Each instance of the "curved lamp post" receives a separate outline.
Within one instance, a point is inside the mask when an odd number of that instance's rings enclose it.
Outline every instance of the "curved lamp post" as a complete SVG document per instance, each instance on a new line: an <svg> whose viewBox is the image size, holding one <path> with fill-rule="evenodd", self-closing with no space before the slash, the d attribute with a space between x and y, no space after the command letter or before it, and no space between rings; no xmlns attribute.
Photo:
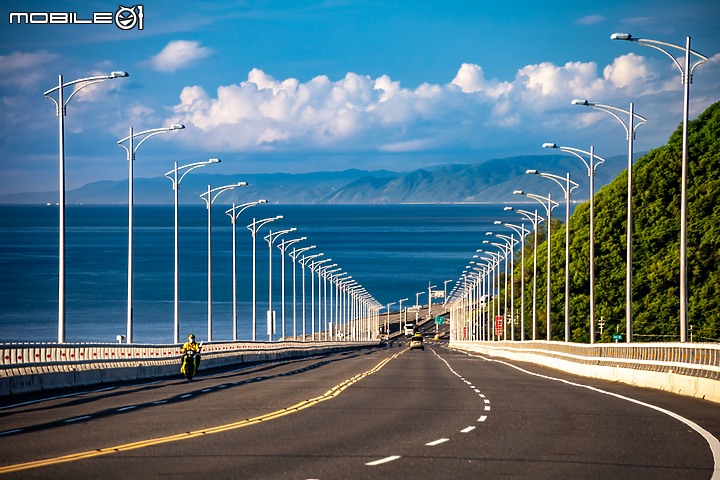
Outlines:
<svg viewBox="0 0 720 480"><path fill-rule="evenodd" d="M537 226L544 220L538 216L537 208L532 212L520 209L516 209L511 206L503 208L507 211L514 211L530 221L533 226L534 236L533 259L533 301L532 312L533 316L532 325L532 340L536 340L537 315L537 249L538 235Z"/></svg>
<svg viewBox="0 0 720 480"><path fill-rule="evenodd" d="M681 82L684 86L683 105L683 116L681 178L680 235L680 342L686 342L688 334L687 311L687 247L686 243L687 233L687 179L688 145L689 92L694 69L709 58L690 49L691 37L686 37L686 47L662 41L632 37L629 33L613 33L610 38L614 40L630 41L659 50L670 58L681 73ZM682 51L684 55L684 66L668 51L664 47ZM691 57L695 57L694 63L691 63Z"/></svg>
<svg viewBox="0 0 720 480"><path fill-rule="evenodd" d="M319 278L319 270L322 265L333 260L331 258L327 258L322 260L317 261L313 260L310 264L309 268L311 273L310 278L311 276L311 335L312 341L315 341L315 276L315 272L318 272L318 276ZM320 291L320 284L318 279L318 291ZM318 300L318 310L320 307L318 298Z"/></svg>
<svg viewBox="0 0 720 480"><path fill-rule="evenodd" d="M566 232L565 239L565 282L564 315L565 326L564 333L566 342L570 342L569 311L569 265L570 261L569 254L569 234L570 200L572 191L579 187L578 183L570 180L570 174L566 172L566 177L562 177L551 173L538 172L537 170L527 170L526 173L531 174L538 175L544 178L550 179L560 186L564 193L566 202L565 223L565 228Z"/></svg>
<svg viewBox="0 0 720 480"><path fill-rule="evenodd" d="M243 211L251 207L267 203L266 199L259 199L261 200L246 203L240 205L232 204L232 207L225 212L231 218L232 230L232 265L233 287L233 341L237 341L238 322L237 319L237 269L236 246L236 221L237 219Z"/></svg>
<svg viewBox="0 0 720 480"><path fill-rule="evenodd" d="M207 338L210 343L213 339L212 334L212 248L211 225L211 217L212 205L219 195L226 191L228 191L238 187L247 186L248 182L237 182L239 183L217 187L213 189L208 184L208 190L199 196L204 200L206 204L208 214L207 218L208 234L208 315L207 321L208 325L208 333Z"/></svg>
<svg viewBox="0 0 720 480"><path fill-rule="evenodd" d="M317 269L318 275L318 335L323 327L323 338L326 342L328 339L328 305L327 284L328 276L332 273L342 270L339 268L334 268L338 265L335 263L321 266ZM322 278L322 287L320 286Z"/></svg>
<svg viewBox="0 0 720 480"><path fill-rule="evenodd" d="M550 275L551 263L551 213L553 209L559 205L559 204L551 199L551 195L549 192L546 198L538 195L525 192L521 190L515 190L512 194L522 195L532 199L544 206L547 216L546 226L547 224L547 242L548 246L547 261L547 281L546 330L547 341L551 341L552 337L551 326L551 279Z"/></svg>
<svg viewBox="0 0 720 480"><path fill-rule="evenodd" d="M600 104L583 99L575 99L570 103L577 105L589 106L596 110L606 112L618 120L625 130L628 143L627 196L626 248L626 343L632 342L633 329L632 294L632 235L633 231L632 188L633 144L637 127L647 122L646 118L634 113L634 104L631 102L628 110L621 109L616 107ZM627 123L617 113L628 115ZM594 342L594 331L593 329L591 341Z"/></svg>
<svg viewBox="0 0 720 480"><path fill-rule="evenodd" d="M127 294L127 330L126 335L128 344L132 343L133 338L133 218L134 198L133 185L134 187L133 168L135 158L135 154L139 147L148 139L153 136L171 131L183 129L186 128L181 124L174 124L168 127L157 128L134 133L133 127L130 127L128 136L117 141L118 145L126 150L129 170L128 177L128 269L127 281L128 283ZM135 145L134 140L138 138L142 139ZM127 146L123 143L128 142Z"/></svg>
<svg viewBox="0 0 720 480"><path fill-rule="evenodd" d="M296 265L299 260L298 257L301 254L307 251L318 248L314 245L306 247L300 248L294 248L289 254L292 259L293 263L293 338L296 342L297 338L297 312L296 289ZM304 274L303 275L303 302L304 300ZM304 309L304 303L303 306Z"/></svg>
<svg viewBox="0 0 720 480"><path fill-rule="evenodd" d="M267 341L273 341L273 336L275 332L275 318L274 311L272 307L272 247L276 239L283 235L296 231L298 229L292 226L292 228L274 232L270 231L268 235L263 238L268 242L269 248L269 295L267 317L267 329L269 340ZM284 272L282 276L284 280Z"/></svg>
<svg viewBox="0 0 720 480"><path fill-rule="evenodd" d="M597 166L605 162L605 159L596 155L594 151L594 146L591 146L589 151L563 146L559 146L554 143L544 143L542 148L554 148L566 153L570 154L580 159L586 167L588 172L590 189L589 196L590 209L589 216L589 253L590 305L590 344L595 343L595 299L594 294L595 290L594 285L595 274L594 261L594 195L595 191L594 182ZM587 161L584 156L588 157Z"/></svg>
<svg viewBox="0 0 720 480"><path fill-rule="evenodd" d="M304 256L298 261L301 265L302 287L302 329L303 341L306 341L306 299L305 276L305 266L307 262L311 262L311 265L307 268L311 268L313 259L324 256L324 253L319 253L311 255ZM311 279L313 282L313 293L314 291L314 281L312 275L312 269L311 271Z"/></svg>
<svg viewBox="0 0 720 480"><path fill-rule="evenodd" d="M525 269L525 244L524 240L526 235L530 232L525 228L524 224L518 225L499 221L495 221L494 224L504 226L511 229L518 234L520 238L521 248L521 320L520 318L521 330L520 341L524 340L524 296L525 289L524 285ZM513 333L513 341L514 339L514 331Z"/></svg>
<svg viewBox="0 0 720 480"><path fill-rule="evenodd" d="M179 216L178 212L179 198L179 189L182 179L191 171L197 168L216 163L220 163L220 159L212 158L206 161L188 164L178 167L177 162L174 162L174 169L164 175L171 180L174 193L174 309L173 307L174 317L173 343L179 343L179 244ZM179 177L180 171L182 173Z"/></svg>
<svg viewBox="0 0 720 480"><path fill-rule="evenodd" d="M283 341L286 337L285 303L285 254L288 247L298 242L306 240L307 236L289 240L283 239L278 246L281 252L281 297L282 301L281 308L281 334ZM294 270L293 272L293 289L294 287ZM294 269L294 260L293 262L293 271ZM293 293L293 299L294 297L294 291Z"/></svg>
<svg viewBox="0 0 720 480"><path fill-rule="evenodd" d="M252 341L256 341L257 318L256 313L257 313L256 280L256 239L257 233L261 227L268 223L282 219L283 215L278 215L278 216L257 220L253 217L253 222L246 227L251 231L252 239L252 279L253 277L252 287Z"/></svg>
<svg viewBox="0 0 720 480"><path fill-rule="evenodd" d="M58 343L65 343L66 332L65 325L66 314L65 309L65 301L66 297L65 284L66 269L65 264L65 197L66 193L65 178L65 149L64 118L67 114L66 108L72 97L82 89L96 83L111 79L129 77L128 73L123 71L114 71L108 75L96 76L78 79L68 82L63 82L63 74L58 75L58 86L45 91L43 95L53 101L56 107L56 115L58 119L59 145L59 198L58 202L59 212L59 234L58 303ZM64 93L64 88L74 85L79 85L65 100ZM51 95L57 91L57 99Z"/></svg>
<svg viewBox="0 0 720 480"><path fill-rule="evenodd" d="M494 317L497 317L501 311L500 300L500 289L501 291L500 280L501 276L500 267L504 253L504 248L502 253L481 249L476 250L478 253L482 253L491 257L482 257L475 255L472 257L488 262L490 267L490 275L488 284L489 288L487 289L490 301L490 296L496 297L497 301L493 304L492 300L490 303L494 310ZM490 318L490 312L488 309L488 337L493 339L497 336L494 322L496 318ZM494 296L495 288L496 284L498 294ZM483 243L491 243L484 239ZM501 244L495 244L501 248ZM494 270L497 266L497 271Z"/></svg>

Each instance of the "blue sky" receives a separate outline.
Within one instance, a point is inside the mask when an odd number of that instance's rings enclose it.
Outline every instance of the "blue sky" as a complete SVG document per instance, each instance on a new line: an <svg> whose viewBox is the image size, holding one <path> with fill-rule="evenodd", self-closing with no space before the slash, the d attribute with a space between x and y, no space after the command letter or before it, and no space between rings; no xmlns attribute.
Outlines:
<svg viewBox="0 0 720 480"><path fill-rule="evenodd" d="M704 0L674 1L537 2L425 1L263 1L173 2L162 0L133 4L144 6L143 29L122 30L114 25L10 25L9 12L76 12L79 19L91 18L94 12L116 12L117 1L2 1L0 22L0 194L57 189L58 133L54 105L42 93L56 85L61 72L66 81L125 69L131 76L86 88L70 101L66 123L67 188L98 180L127 178L126 152L115 143L133 127L137 131L183 122L187 129L154 137L139 148L134 172L137 177L162 176L176 161L182 164L219 156L224 162L211 168L218 173L298 172L355 168L405 171L442 163L467 163L516 155L547 153L539 147L546 140L587 150L592 143L602 157L624 153L627 149L623 128L607 115L569 104L576 97L625 108L631 103L649 121L637 131L637 151L661 145L681 121L682 95L679 71L663 53L628 42L610 41L614 31L683 45L688 34L694 49L712 58L696 70L691 92L692 117L720 98L720 4Z"/></svg>

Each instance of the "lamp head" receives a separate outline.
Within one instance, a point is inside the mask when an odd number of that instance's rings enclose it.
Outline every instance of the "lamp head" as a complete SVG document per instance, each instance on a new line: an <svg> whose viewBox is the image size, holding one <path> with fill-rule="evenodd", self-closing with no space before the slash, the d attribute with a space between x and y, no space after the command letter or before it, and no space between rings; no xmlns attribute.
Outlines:
<svg viewBox="0 0 720 480"><path fill-rule="evenodd" d="M559 148L557 144L553 143L543 143L542 146L542 148Z"/></svg>
<svg viewBox="0 0 720 480"><path fill-rule="evenodd" d="M221 163L221 160L218 158L210 158L208 161L208 163Z"/></svg>
<svg viewBox="0 0 720 480"><path fill-rule="evenodd" d="M482 244L483 243L484 244L488 244L491 242L488 240L483 240Z"/></svg>
<svg viewBox="0 0 720 480"><path fill-rule="evenodd" d="M246 182L239 182L235 185L238 186L247 186L250 185Z"/></svg>
<svg viewBox="0 0 720 480"><path fill-rule="evenodd" d="M620 40L631 41L635 40L630 33L615 33L611 35L610 39L613 40Z"/></svg>
<svg viewBox="0 0 720 480"><path fill-rule="evenodd" d="M515 190L514 189L513 194L518 195L524 195L524 191L520 190Z"/></svg>
<svg viewBox="0 0 720 480"><path fill-rule="evenodd" d="M539 174L538 170L534 169L528 169L527 171L526 169L526 174L530 174L537 175Z"/></svg>
<svg viewBox="0 0 720 480"><path fill-rule="evenodd" d="M283 219L284 217L283 215L279 215L273 218L277 219L275 220Z"/></svg>
<svg viewBox="0 0 720 480"><path fill-rule="evenodd" d="M114 71L110 73L110 78L117 78L128 77L129 75L127 72L123 71Z"/></svg>
<svg viewBox="0 0 720 480"><path fill-rule="evenodd" d="M497 220L492 223L496 225L501 225L502 223L501 221L497 221Z"/></svg>
<svg viewBox="0 0 720 480"><path fill-rule="evenodd" d="M589 100L583 99L575 99L570 103L573 105L577 105L590 106L594 105L594 103L587 101Z"/></svg>
<svg viewBox="0 0 720 480"><path fill-rule="evenodd" d="M265 199L261 199L256 202L259 204L263 204L267 203L267 200Z"/></svg>
<svg viewBox="0 0 720 480"><path fill-rule="evenodd" d="M508 206L504 207L504 210L507 211L513 211L514 209L515 208L511 206Z"/></svg>
<svg viewBox="0 0 720 480"><path fill-rule="evenodd" d="M174 124L169 127L170 130L178 130L185 129L185 126L182 124Z"/></svg>

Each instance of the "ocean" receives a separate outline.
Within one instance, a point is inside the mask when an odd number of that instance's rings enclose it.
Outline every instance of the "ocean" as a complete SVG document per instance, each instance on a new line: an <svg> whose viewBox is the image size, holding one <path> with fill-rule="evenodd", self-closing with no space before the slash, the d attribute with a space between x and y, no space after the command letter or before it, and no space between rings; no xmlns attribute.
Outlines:
<svg viewBox="0 0 720 480"><path fill-rule="evenodd" d="M318 246L309 253L322 252L360 284L381 304L395 303L391 310L397 311L399 299L409 298L402 306L414 305L417 292L422 292L419 303L426 303L429 283L441 290L448 279L448 293L490 230L497 230L493 220L520 223L520 215L502 210L504 205L288 205L266 204L246 209L237 221L237 261L238 340L252 340L252 237L246 226L254 220L281 215L285 218L262 227L256 240L258 340L266 340L265 317L268 306L269 252L264 236L271 232L296 227L297 231L284 236L287 240L304 236L308 239L294 246ZM126 332L128 211L126 206L67 205L66 209L66 342L113 342ZM58 206L2 206L0 215L0 342L27 341L57 341L58 277ZM174 206L135 205L134 213L134 294L133 305L134 343L171 343L173 339L174 237ZM180 339L192 331L201 340L207 338L207 209L202 205L180 205L179 217L180 267ZM215 203L212 208L213 340L232 340L232 228L226 205ZM280 251L273 246L273 303L280 326L281 294ZM292 262L286 255L286 328L292 333ZM296 268L298 323L301 317L300 265ZM309 310L310 271L306 271L307 305Z"/></svg>

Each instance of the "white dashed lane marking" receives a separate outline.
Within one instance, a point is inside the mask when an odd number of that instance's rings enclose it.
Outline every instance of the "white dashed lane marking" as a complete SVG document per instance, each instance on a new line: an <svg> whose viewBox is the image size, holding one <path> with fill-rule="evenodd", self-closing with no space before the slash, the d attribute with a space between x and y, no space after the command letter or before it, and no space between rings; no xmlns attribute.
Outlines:
<svg viewBox="0 0 720 480"><path fill-rule="evenodd" d="M369 466L373 466L382 464L396 460L402 457L395 455L391 456L371 462L366 463L365 465Z"/></svg>
<svg viewBox="0 0 720 480"><path fill-rule="evenodd" d="M435 446L443 443L449 441L449 439L447 438L442 438L428 443L426 443L426 446Z"/></svg>

